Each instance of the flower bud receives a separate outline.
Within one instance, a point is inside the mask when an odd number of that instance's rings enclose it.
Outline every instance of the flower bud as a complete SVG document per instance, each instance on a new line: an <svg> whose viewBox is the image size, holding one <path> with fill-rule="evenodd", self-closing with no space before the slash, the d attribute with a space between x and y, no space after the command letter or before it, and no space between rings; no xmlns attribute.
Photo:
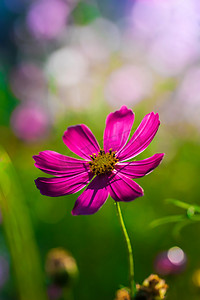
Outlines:
<svg viewBox="0 0 200 300"><path fill-rule="evenodd" d="M130 295L127 289L123 288L121 289L120 289L116 292L116 296L115 300L130 300Z"/></svg>
<svg viewBox="0 0 200 300"><path fill-rule="evenodd" d="M134 299L137 300L158 300L165 299L166 292L168 287L164 280L160 278L156 275L155 274L151 274L147 279L145 279L142 285L137 285L137 291L136 295Z"/></svg>
<svg viewBox="0 0 200 300"><path fill-rule="evenodd" d="M65 287L73 285L74 281L77 279L78 275L78 270L77 265L75 260L70 253L61 248L56 248L51 250L50 250L48 254L47 255L46 264L45 269L46 267L46 272L53 282L55 284L61 287Z"/></svg>

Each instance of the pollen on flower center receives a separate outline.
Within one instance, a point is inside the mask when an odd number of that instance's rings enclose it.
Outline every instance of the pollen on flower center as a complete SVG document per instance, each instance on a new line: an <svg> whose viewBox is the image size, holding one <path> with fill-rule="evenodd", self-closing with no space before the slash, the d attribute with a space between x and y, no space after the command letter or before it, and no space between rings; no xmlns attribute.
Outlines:
<svg viewBox="0 0 200 300"><path fill-rule="evenodd" d="M96 154L94 154L90 156L92 160L89 163L90 170L96 175L106 174L114 170L114 167L118 160L115 156L115 152L110 149L106 154L104 150L99 150L101 151Z"/></svg>

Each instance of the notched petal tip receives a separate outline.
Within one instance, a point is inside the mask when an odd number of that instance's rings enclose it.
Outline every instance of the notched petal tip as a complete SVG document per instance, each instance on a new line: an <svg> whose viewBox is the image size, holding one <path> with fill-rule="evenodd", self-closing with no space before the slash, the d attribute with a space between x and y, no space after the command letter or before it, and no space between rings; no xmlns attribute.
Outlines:
<svg viewBox="0 0 200 300"><path fill-rule="evenodd" d="M126 107L128 106L123 105L120 109L110 113L107 117L108 120L108 116L112 115L117 117L118 118L125 118L123 117L128 118L126 117L133 118L134 116L134 114L132 110L128 108Z"/></svg>
<svg viewBox="0 0 200 300"><path fill-rule="evenodd" d="M76 124L78 125L74 125L68 126L66 130L65 130L63 135L62 138L65 138L70 132L71 131L75 129L76 131L76 129L81 127L85 124Z"/></svg>
<svg viewBox="0 0 200 300"><path fill-rule="evenodd" d="M74 208L71 212L71 213L73 216L77 216L78 215L74 210Z"/></svg>
<svg viewBox="0 0 200 300"><path fill-rule="evenodd" d="M41 151L38 155L33 155L32 157L35 162L34 161L34 166L37 168L39 168L38 162L41 157L40 155Z"/></svg>
<svg viewBox="0 0 200 300"><path fill-rule="evenodd" d="M160 124L159 113L154 113L153 111L153 115L155 119L158 123L158 127Z"/></svg>
<svg viewBox="0 0 200 300"><path fill-rule="evenodd" d="M161 161L165 155L165 153L158 153L158 156L159 154Z"/></svg>
<svg viewBox="0 0 200 300"><path fill-rule="evenodd" d="M38 156L39 155L33 155L32 157L35 162L36 160Z"/></svg>
<svg viewBox="0 0 200 300"><path fill-rule="evenodd" d="M140 197L144 196L144 190L141 186L141 192L138 197Z"/></svg>
<svg viewBox="0 0 200 300"><path fill-rule="evenodd" d="M165 153L158 153L154 155L158 162L156 166L155 165L155 169L158 165L159 166L163 159L165 155Z"/></svg>
<svg viewBox="0 0 200 300"><path fill-rule="evenodd" d="M119 151L123 148L127 141L134 121L134 114L130 108L129 110L126 106L122 106L120 109L113 112L109 113L106 119L106 126L104 132L104 148L105 152L108 152L110 148L114 151Z"/></svg>
<svg viewBox="0 0 200 300"><path fill-rule="evenodd" d="M125 113L129 112L133 114L134 114L132 110L127 107L126 105L122 105L120 109L114 112L118 112L118 111L122 112L123 111Z"/></svg>
<svg viewBox="0 0 200 300"><path fill-rule="evenodd" d="M56 152L49 150L45 150L40 152L38 153L40 154L34 155L32 157L35 162L38 162L38 160L43 159L45 159L43 158L47 155L45 154L52 153L56 153Z"/></svg>
<svg viewBox="0 0 200 300"><path fill-rule="evenodd" d="M44 151L43 152L39 152L39 154L37 155L33 155L32 157L35 162L36 162L41 158L42 154Z"/></svg>
<svg viewBox="0 0 200 300"><path fill-rule="evenodd" d="M137 193L138 193L136 197L135 196L133 200L134 200L140 197L142 197L144 196L144 190L139 184L138 185L134 180L135 184L137 184L137 188L138 188Z"/></svg>
<svg viewBox="0 0 200 300"><path fill-rule="evenodd" d="M160 124L159 115L158 113L151 112L144 117L140 124L127 144L120 151L117 155L117 157L120 161L124 161L132 158L139 154L146 149L153 139L158 129Z"/></svg>
<svg viewBox="0 0 200 300"><path fill-rule="evenodd" d="M34 182L37 188L40 192L40 194L44 195L45 196L46 195L44 190L43 187L43 186L41 182L44 178L43 177L39 177L35 180L34 181Z"/></svg>

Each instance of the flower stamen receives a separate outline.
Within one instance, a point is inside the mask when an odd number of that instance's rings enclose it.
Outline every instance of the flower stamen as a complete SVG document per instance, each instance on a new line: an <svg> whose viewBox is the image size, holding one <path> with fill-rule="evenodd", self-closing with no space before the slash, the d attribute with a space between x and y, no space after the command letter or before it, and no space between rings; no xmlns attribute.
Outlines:
<svg viewBox="0 0 200 300"><path fill-rule="evenodd" d="M106 154L105 151L102 149L100 149L100 150L97 154L95 153L90 156L92 160L89 163L90 170L91 170L93 174L98 175L105 174L109 173L114 170L115 163L116 164L119 160L116 158L115 153L111 148Z"/></svg>

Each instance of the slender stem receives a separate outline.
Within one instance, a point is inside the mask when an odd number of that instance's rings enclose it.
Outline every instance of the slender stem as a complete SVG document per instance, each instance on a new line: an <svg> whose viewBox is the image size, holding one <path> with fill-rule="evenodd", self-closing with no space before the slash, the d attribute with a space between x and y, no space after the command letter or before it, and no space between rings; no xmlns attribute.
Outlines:
<svg viewBox="0 0 200 300"><path fill-rule="evenodd" d="M130 295L131 299L134 299L134 296L136 291L136 287L134 279L134 267L133 254L130 239L127 232L123 219L119 202L115 202L117 213L117 214L120 224L123 234L124 238L126 242L128 252L129 268L129 277L130 291Z"/></svg>

